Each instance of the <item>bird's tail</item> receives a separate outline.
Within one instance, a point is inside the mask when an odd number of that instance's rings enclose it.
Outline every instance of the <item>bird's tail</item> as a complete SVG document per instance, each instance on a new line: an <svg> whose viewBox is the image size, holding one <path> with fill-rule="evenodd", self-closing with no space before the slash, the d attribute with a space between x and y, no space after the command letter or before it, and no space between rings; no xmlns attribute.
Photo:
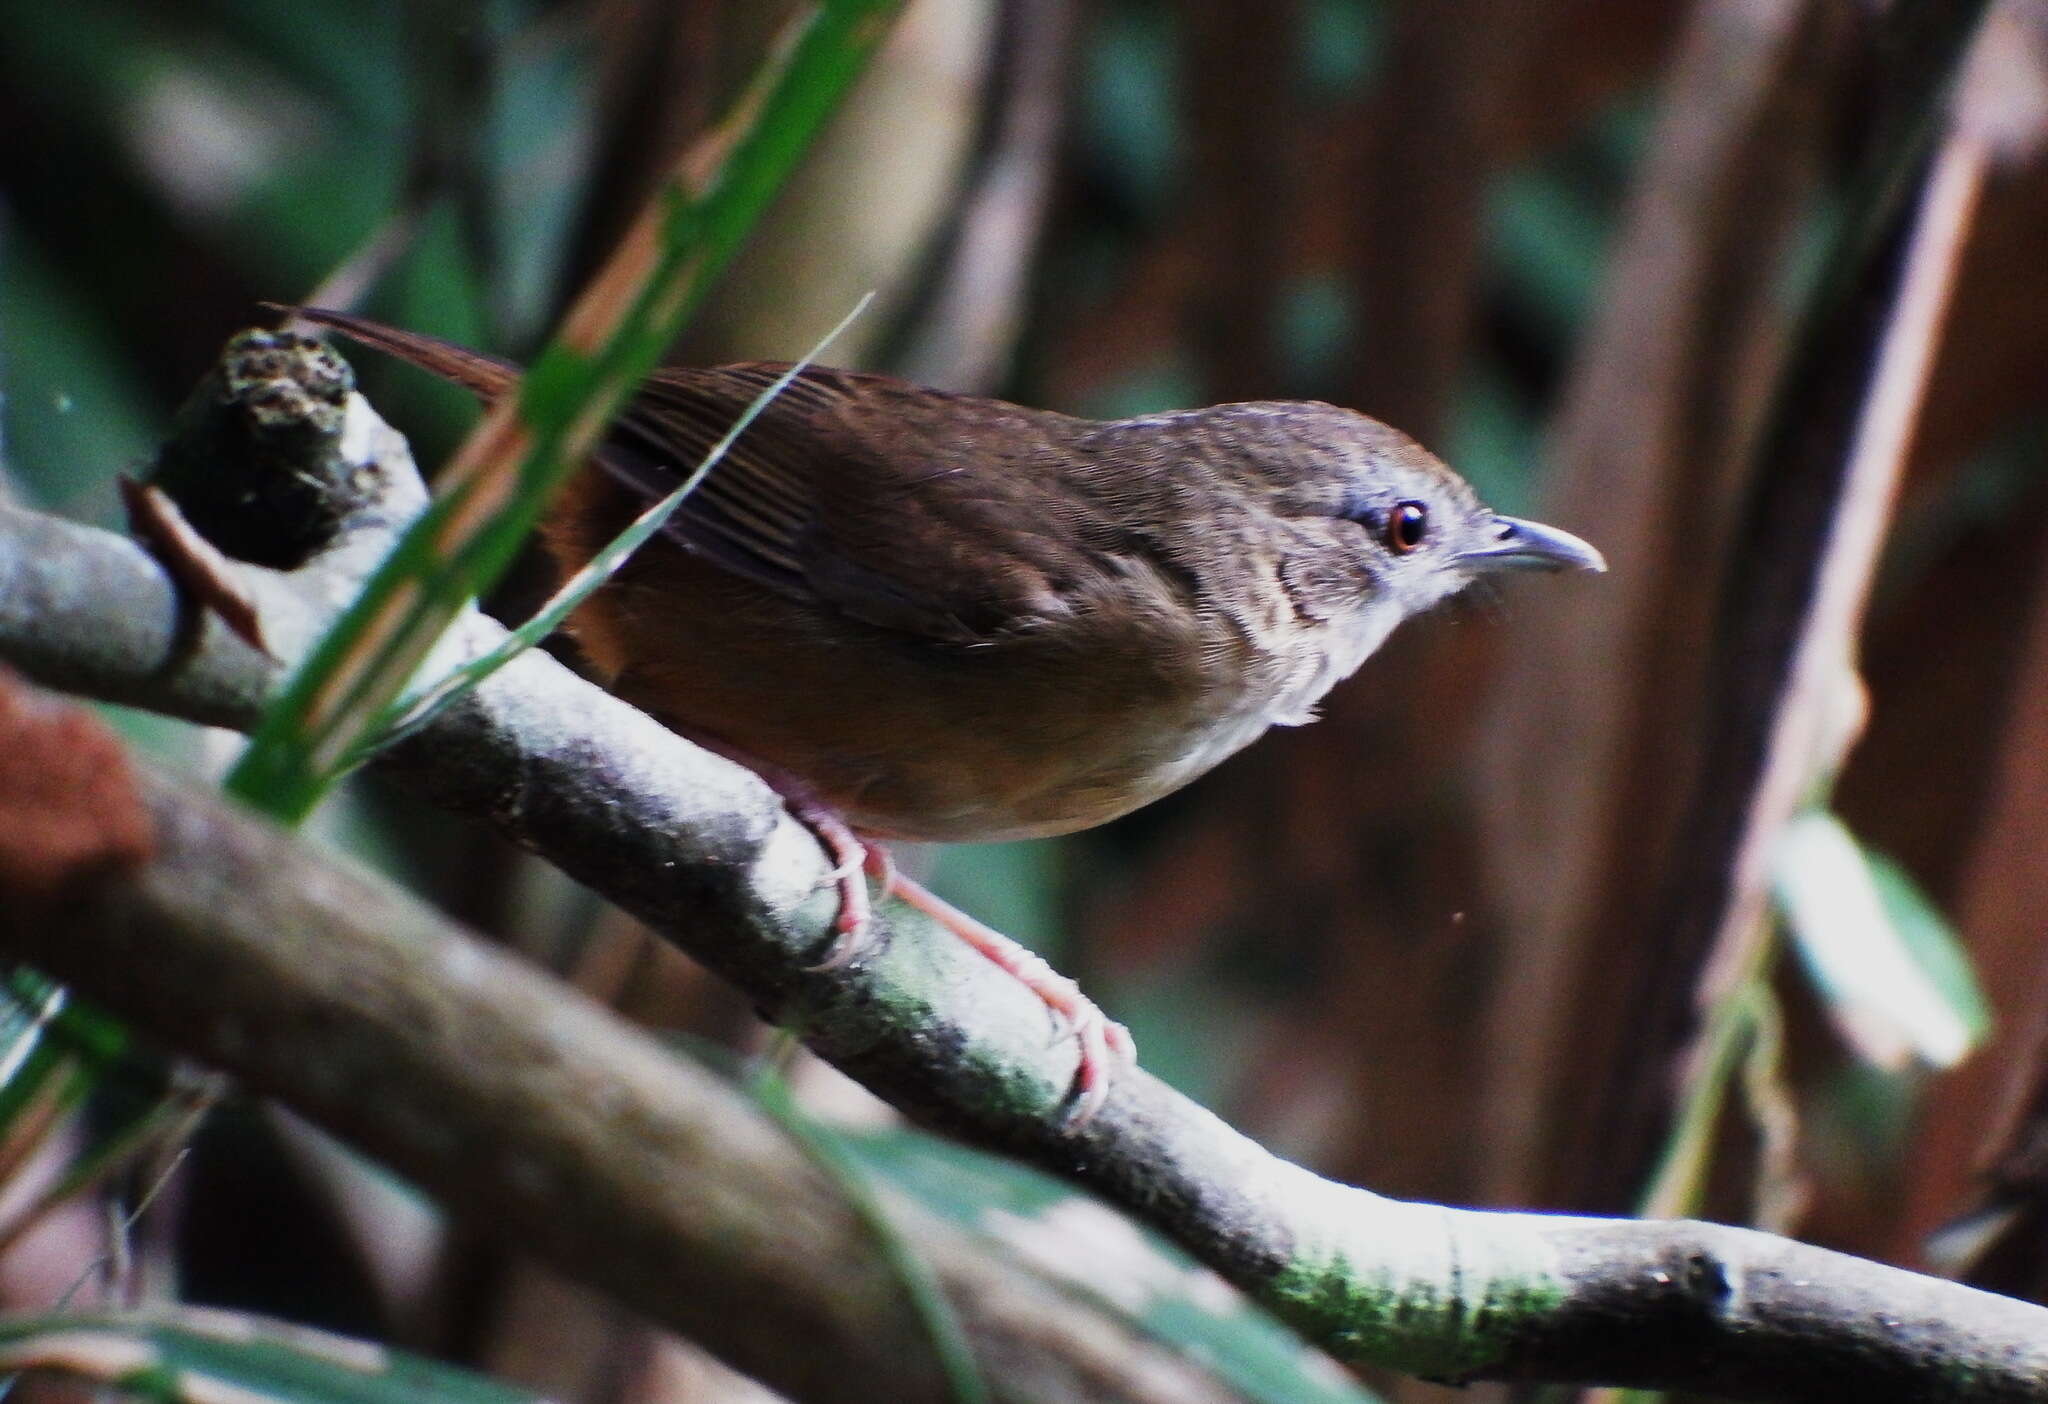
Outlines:
<svg viewBox="0 0 2048 1404"><path fill-rule="evenodd" d="M410 332L347 312L264 303L264 307L307 321L334 328L355 341L394 356L475 393L487 402L501 394L519 375L519 368L513 363L439 339Z"/></svg>

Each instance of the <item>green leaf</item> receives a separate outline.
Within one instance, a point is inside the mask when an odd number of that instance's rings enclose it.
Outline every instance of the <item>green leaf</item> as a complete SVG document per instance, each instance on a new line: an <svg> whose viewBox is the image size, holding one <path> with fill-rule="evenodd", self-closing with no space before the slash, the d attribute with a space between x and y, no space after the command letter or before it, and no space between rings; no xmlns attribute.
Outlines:
<svg viewBox="0 0 2048 1404"><path fill-rule="evenodd" d="M795 1102L784 1079L771 1067L765 1067L746 1084L759 1105L784 1128L835 1183L874 1236L879 1250L904 1288L927 1331L955 1404L989 1404L991 1395L962 1324L931 1267L900 1232L869 1184L868 1175L841 1132L810 1117Z"/></svg>
<svg viewBox="0 0 2048 1404"><path fill-rule="evenodd" d="M1839 1030L1867 1062L1897 1071L1912 1057L1936 1067L1951 1067L1983 1038L1989 1026L1988 1010L1954 934L1898 868L1868 855L1835 816L1812 810L1789 825L1775 858L1774 887L1786 925Z"/></svg>
<svg viewBox="0 0 2048 1404"><path fill-rule="evenodd" d="M1970 1048L1979 1045L1991 1031L1994 1016L1960 936L1905 869L1884 855L1865 848L1863 853L1887 916L1907 952L1965 1028Z"/></svg>
<svg viewBox="0 0 2048 1404"><path fill-rule="evenodd" d="M62 1070L69 1066L69 1051L51 1036L52 1024L68 999L68 992L32 971L17 970L0 995L0 1137L11 1133L26 1109L38 1102Z"/></svg>
<svg viewBox="0 0 2048 1404"><path fill-rule="evenodd" d="M538 1397L463 1371L369 1343L239 1313L183 1307L145 1313L59 1315L0 1323L0 1371L47 1372L117 1388L131 1397L174 1404L215 1404L222 1399L288 1401L292 1404L537 1404Z"/></svg>
<svg viewBox="0 0 2048 1404"><path fill-rule="evenodd" d="M1373 1404L1375 1396L1205 1268L1154 1234L1048 1176L911 1130L839 1135L839 1141L870 1173L944 1217L989 1240L993 1248L1072 1285L1110 1312L1204 1366L1247 1397L1268 1404Z"/></svg>
<svg viewBox="0 0 2048 1404"><path fill-rule="evenodd" d="M108 1016L72 1000L67 990L32 969L16 968L0 987L0 1137L11 1135L26 1111L33 1107L62 1111L76 1105L119 1061L128 1048L127 1030Z"/></svg>

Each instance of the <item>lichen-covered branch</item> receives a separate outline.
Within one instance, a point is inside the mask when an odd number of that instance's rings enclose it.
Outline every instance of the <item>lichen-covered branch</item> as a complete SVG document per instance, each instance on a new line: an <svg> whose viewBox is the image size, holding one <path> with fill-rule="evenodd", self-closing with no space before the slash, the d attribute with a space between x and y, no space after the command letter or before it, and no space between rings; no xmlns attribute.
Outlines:
<svg viewBox="0 0 2048 1404"><path fill-rule="evenodd" d="M529 655L436 719L381 763L436 803L489 821L638 916L731 981L816 1050L922 1122L1061 1173L1162 1230L1336 1354L1433 1377L1593 1381L1687 1387L1755 1398L2048 1400L2048 1311L1761 1234L1697 1224L1632 1223L1465 1211L1393 1201L1321 1179L1274 1157L1143 1072L1122 1077L1101 1115L1077 1130L1058 1115L1074 1056L1032 995L913 913L887 906L877 952L846 970L816 971L834 906L823 854L749 773L698 750L539 655ZM246 726L275 677L235 642L185 621L170 581L133 547L107 535L0 510L0 659L77 690ZM292 1078L322 1076L318 1060L238 1057L200 1025L235 1028L262 987L219 978L212 1005L194 995L162 1038L220 1060L387 1155L421 1130L392 1125L366 1078L323 1089L291 1087ZM364 526L293 571L261 574L259 595L306 584L294 618L313 618L380 527ZM155 998L127 947L86 958L76 936L63 974L132 1017ZM399 453L358 398L325 453ZM69 638L130 614L140 619L132 655ZM602 1193L571 1164L548 1187L600 1213ZM475 616L460 623L443 656L482 647L496 627ZM336 966L340 1000L379 967ZM407 1079L440 1077L430 1056L408 1065ZM591 1066L583 1095L600 1096L606 1070ZM62 607L39 610L16 603L26 590ZM344 473L374 486L396 472ZM472 1058L460 1044L442 1049L451 1063Z"/></svg>

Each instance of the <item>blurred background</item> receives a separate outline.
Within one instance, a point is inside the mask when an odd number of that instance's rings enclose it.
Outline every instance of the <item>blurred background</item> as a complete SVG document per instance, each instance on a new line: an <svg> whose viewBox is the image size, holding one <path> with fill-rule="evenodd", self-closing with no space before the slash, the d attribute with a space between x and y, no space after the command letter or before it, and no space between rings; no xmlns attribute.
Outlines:
<svg viewBox="0 0 2048 1404"><path fill-rule="evenodd" d="M1977 31L1923 169L1967 169L1978 193L1952 239L1953 297L1922 339L1932 365L1853 661L1825 699L1798 818L1770 846L1767 912L1707 921L1734 854L1713 820L1747 792L1724 744L1762 615L1744 589L1813 545L1798 435L1834 423L1810 308L1868 208L1854 182L1923 59L1875 0L1464 0L917 0L673 356L693 362L800 355L868 290L880 296L828 359L1095 416L1259 397L1326 398L1386 418L1440 451L1499 509L1555 521L1608 552L1609 577L1534 582L1408 626L1303 729L1283 730L1190 788L1116 825L1065 841L915 854L951 899L1043 950L1132 1028L1147 1066L1287 1156L1386 1193L1475 1205L1708 1214L2037 1295L2048 1286L2040 1062L2048 989L2048 5L2000 0ZM174 408L259 300L348 295L382 319L519 357L536 346L671 161L741 91L793 7L748 0L337 0L311 7L228 0L0 0L0 412L7 490L67 515L117 522L114 476L146 463ZM95 1268L84 1297L172 1292L398 1341L576 1401L759 1397L524 1262L483 1225L454 1226L304 1127L123 1051L74 1112L13 1120L5 1163L19 1220L27 1182L118 1140L90 1181L6 1235L0 1306L46 1308L106 1252L107 1212L160 1189L120 1281ZM320 834L655 1026L753 1051L762 1034L742 1002L544 867L362 781L322 811ZM474 418L464 396L363 356L362 386L432 468ZM220 768L236 742L126 713L127 734L190 769ZM530 570L497 603L515 614L540 577ZM833 1115L872 1116L818 1078Z"/></svg>

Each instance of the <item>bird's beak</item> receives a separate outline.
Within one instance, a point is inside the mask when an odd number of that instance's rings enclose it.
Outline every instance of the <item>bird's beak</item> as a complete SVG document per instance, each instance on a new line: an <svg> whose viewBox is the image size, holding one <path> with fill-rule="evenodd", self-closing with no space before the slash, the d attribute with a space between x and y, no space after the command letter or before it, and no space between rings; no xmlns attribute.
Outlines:
<svg viewBox="0 0 2048 1404"><path fill-rule="evenodd" d="M1589 543L1565 531L1536 522L1496 514L1484 544L1459 554L1461 560L1477 570L1487 571L1517 569L1559 570L1568 568L1604 572L1607 565L1601 553Z"/></svg>

